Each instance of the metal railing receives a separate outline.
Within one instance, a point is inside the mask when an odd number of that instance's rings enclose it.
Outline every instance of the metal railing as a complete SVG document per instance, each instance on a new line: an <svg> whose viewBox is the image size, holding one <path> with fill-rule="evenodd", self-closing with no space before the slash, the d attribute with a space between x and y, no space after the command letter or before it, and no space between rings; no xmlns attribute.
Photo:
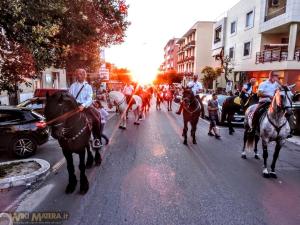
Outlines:
<svg viewBox="0 0 300 225"><path fill-rule="evenodd" d="M280 15L284 14L286 11L286 6L283 7L276 10L271 13L268 13L265 17L265 21L267 21Z"/></svg>
<svg viewBox="0 0 300 225"><path fill-rule="evenodd" d="M288 51L284 50L276 49L274 50L266 50L261 52L257 52L256 57L256 64L268 62L273 62L277 61L278 62L283 61L287 61L288 59ZM300 62L300 49L297 49L295 52L294 56L294 60Z"/></svg>

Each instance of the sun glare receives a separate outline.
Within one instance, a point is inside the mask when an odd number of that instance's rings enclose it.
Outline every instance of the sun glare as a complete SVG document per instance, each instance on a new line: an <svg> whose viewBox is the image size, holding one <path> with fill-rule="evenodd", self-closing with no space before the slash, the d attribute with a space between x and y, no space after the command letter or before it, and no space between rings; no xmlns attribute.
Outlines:
<svg viewBox="0 0 300 225"><path fill-rule="evenodd" d="M153 84L151 83L154 81L156 74L154 73L146 73L145 71L141 72L136 72L138 71L134 72L133 70L132 75L134 81L139 83L141 85Z"/></svg>

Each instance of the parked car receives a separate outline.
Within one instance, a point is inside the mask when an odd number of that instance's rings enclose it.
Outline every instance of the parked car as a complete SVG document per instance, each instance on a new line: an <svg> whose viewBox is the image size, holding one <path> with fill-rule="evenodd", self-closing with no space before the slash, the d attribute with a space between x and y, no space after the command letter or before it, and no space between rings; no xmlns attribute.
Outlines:
<svg viewBox="0 0 300 225"><path fill-rule="evenodd" d="M292 120L293 118L292 124L291 126L294 132L295 133L300 134L300 94L299 92L295 94L293 100L293 110L294 114Z"/></svg>
<svg viewBox="0 0 300 225"><path fill-rule="evenodd" d="M42 115L44 115L44 110L46 98L46 94L47 92L50 96L51 95L58 91L63 91L67 92L69 90L65 89L36 89L34 95L34 97L26 100L17 105L18 108L28 108L33 110L37 112Z"/></svg>
<svg viewBox="0 0 300 225"><path fill-rule="evenodd" d="M19 158L25 158L34 155L36 151L38 145L41 145L47 142L49 138L49 129L44 121L44 117L32 110L27 108L22 108L7 106L0 106L0 151L8 151L14 155Z"/></svg>
<svg viewBox="0 0 300 225"><path fill-rule="evenodd" d="M204 109L204 117L208 118L209 117L208 106L208 101L213 98L211 94L200 94L200 98L204 99L202 101ZM223 95L218 95L219 111L218 109L219 124L221 123L222 107L225 100L231 96ZM232 121L233 125L234 124L242 125L244 123L244 119L245 117L243 112L242 111L238 113L235 113L234 117Z"/></svg>

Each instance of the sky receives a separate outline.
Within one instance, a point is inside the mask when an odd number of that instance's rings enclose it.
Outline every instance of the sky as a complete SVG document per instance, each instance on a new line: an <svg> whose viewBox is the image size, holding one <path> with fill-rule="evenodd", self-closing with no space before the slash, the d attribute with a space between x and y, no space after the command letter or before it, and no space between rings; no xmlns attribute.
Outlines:
<svg viewBox="0 0 300 225"><path fill-rule="evenodd" d="M124 67L130 70L134 79L143 83L150 83L156 75L159 67L163 60L164 53L163 48L169 40L175 37L181 38L197 21L214 21L229 9L236 4L239 0L127 0L126 3L129 4L128 15L128 19L131 23L126 33L125 43L119 45L113 46L105 50L106 61L114 64L118 67Z"/></svg>

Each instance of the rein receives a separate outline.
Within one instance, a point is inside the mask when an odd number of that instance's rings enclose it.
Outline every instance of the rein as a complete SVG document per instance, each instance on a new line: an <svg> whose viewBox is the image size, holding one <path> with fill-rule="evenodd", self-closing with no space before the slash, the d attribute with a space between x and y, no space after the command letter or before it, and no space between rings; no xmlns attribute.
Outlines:
<svg viewBox="0 0 300 225"><path fill-rule="evenodd" d="M194 111L190 111L189 109L185 107L185 103L183 103L183 107L189 114L193 114L194 113L200 108L200 105L198 104L196 109ZM189 105L190 106L195 100L199 101L195 98Z"/></svg>
<svg viewBox="0 0 300 225"><path fill-rule="evenodd" d="M270 123L275 129L277 133L277 136L279 136L279 134L282 128L286 125L288 121L286 120L281 126L277 126L271 119L269 116L269 113L267 113L267 118Z"/></svg>
<svg viewBox="0 0 300 225"><path fill-rule="evenodd" d="M71 111L65 113L60 116L57 117L51 120L46 122L47 125L51 125L51 124L60 120L65 120L69 118L74 115L80 111L79 109L75 109ZM52 126L56 126L58 125L54 125Z"/></svg>

